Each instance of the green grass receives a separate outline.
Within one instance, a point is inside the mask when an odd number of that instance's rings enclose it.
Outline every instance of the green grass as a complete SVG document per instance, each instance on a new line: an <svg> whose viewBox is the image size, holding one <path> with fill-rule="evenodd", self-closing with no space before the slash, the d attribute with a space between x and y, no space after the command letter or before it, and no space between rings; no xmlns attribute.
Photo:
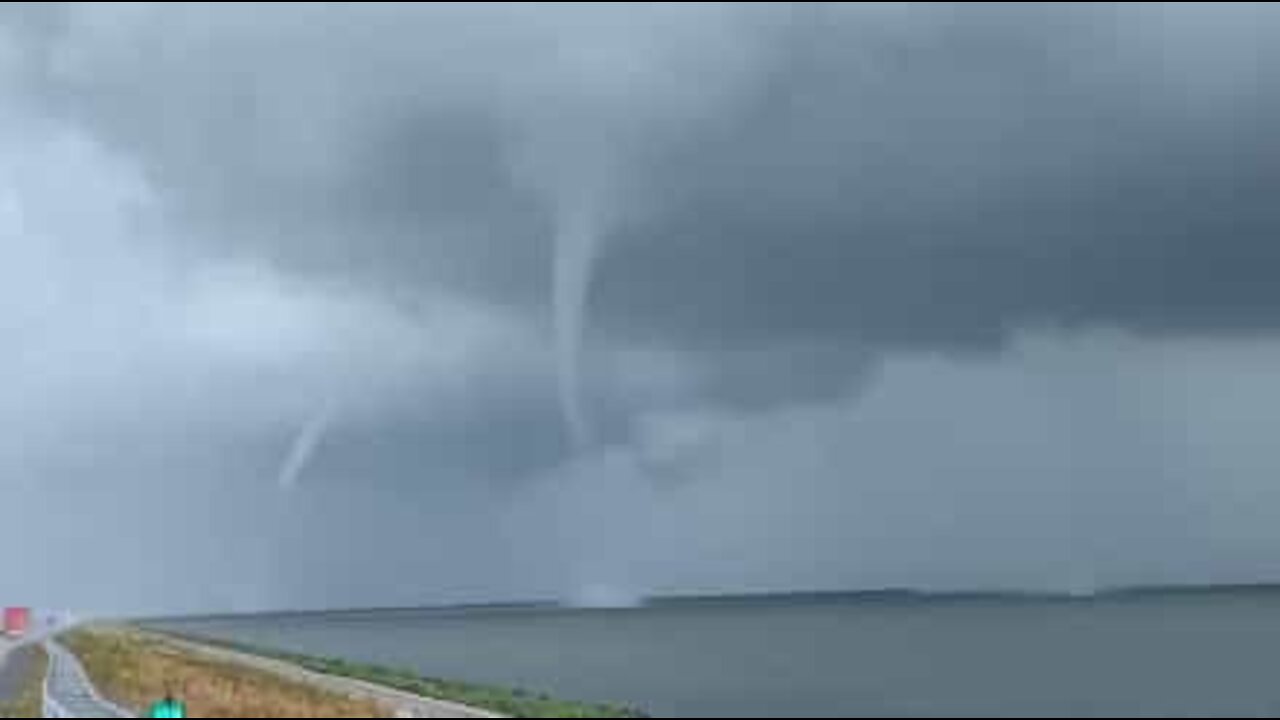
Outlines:
<svg viewBox="0 0 1280 720"><path fill-rule="evenodd" d="M338 659L315 658L276 654L277 657L315 672L361 680L422 696L459 703L517 718L638 718L646 716L633 710L609 706L587 705L557 700L546 696L518 690L508 690L448 681L423 678L412 672L354 663Z"/></svg>
<svg viewBox="0 0 1280 720"><path fill-rule="evenodd" d="M330 658L320 658L268 650L235 643L215 641L205 638L173 635L173 637L204 645L286 662L316 673L358 680L428 698L456 703L516 718L644 718L648 716L636 710L617 706L578 703L558 700L542 694L422 677L415 672Z"/></svg>
<svg viewBox="0 0 1280 720"><path fill-rule="evenodd" d="M22 651L33 654L19 697L8 703L0 703L0 718L38 718L43 716L42 700L43 696L43 683L47 668L47 657L42 648L32 646Z"/></svg>
<svg viewBox="0 0 1280 720"><path fill-rule="evenodd" d="M187 703L192 717L211 718L364 718L395 717L391 712L375 703L328 691L311 683L288 678L241 663L210 658L183 649L164 639L125 630L93 629L79 630L64 637L64 643L80 660L99 690L123 707L139 709L147 707L171 689L178 691Z"/></svg>

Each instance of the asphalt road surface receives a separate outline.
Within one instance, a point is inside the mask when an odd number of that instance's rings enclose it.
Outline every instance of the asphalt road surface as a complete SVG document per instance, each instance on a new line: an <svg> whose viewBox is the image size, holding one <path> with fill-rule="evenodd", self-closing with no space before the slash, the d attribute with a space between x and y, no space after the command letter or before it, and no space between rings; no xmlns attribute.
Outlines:
<svg viewBox="0 0 1280 720"><path fill-rule="evenodd" d="M8 702L16 699L32 667L33 657L30 650L16 648L9 640L0 638L0 702Z"/></svg>
<svg viewBox="0 0 1280 720"><path fill-rule="evenodd" d="M49 696L63 712L55 717L85 718L112 718L131 717L129 714L100 700L94 691L80 663L67 651L54 643L49 643L50 663L48 683Z"/></svg>

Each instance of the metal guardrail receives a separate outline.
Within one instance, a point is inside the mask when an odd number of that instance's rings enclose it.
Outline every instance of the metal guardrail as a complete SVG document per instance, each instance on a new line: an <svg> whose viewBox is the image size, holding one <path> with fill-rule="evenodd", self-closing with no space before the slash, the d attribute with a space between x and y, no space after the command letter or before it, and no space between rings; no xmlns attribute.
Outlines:
<svg viewBox="0 0 1280 720"><path fill-rule="evenodd" d="M102 698L93 686L80 662L68 651L54 641L46 641L44 645L48 654L49 663L43 691L43 718L131 718L136 716Z"/></svg>

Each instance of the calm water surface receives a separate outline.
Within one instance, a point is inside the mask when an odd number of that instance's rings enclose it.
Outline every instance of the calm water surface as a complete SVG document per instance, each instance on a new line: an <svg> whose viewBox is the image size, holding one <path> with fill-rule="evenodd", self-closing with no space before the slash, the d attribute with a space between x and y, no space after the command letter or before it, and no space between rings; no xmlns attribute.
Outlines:
<svg viewBox="0 0 1280 720"><path fill-rule="evenodd" d="M632 703L662 717L1020 716L1274 716L1280 713L1280 592L1243 590L1208 593L1138 595L1086 601L991 599L941 600L829 598L607 611L396 612L281 618L201 620L168 625L175 629L298 652L415 668L425 675L545 691L565 698Z"/></svg>

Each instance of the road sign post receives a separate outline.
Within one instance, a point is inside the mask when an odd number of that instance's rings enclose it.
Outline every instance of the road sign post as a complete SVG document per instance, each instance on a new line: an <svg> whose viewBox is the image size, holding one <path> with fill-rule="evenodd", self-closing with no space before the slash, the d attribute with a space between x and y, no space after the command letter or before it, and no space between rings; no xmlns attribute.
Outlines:
<svg viewBox="0 0 1280 720"><path fill-rule="evenodd" d="M147 717L158 718L183 718L187 717L185 705L179 701L170 697L154 704L151 708Z"/></svg>

